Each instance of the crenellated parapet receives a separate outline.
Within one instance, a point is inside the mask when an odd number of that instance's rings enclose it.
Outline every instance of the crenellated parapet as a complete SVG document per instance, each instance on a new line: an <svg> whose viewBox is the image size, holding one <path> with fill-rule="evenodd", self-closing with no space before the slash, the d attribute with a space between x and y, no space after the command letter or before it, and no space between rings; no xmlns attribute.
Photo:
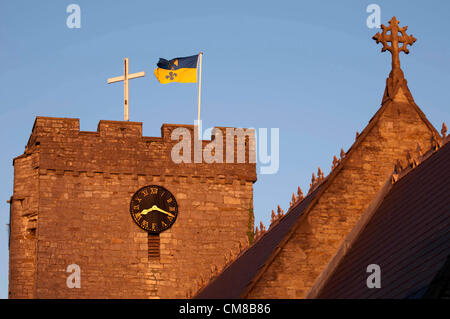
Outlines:
<svg viewBox="0 0 450 319"><path fill-rule="evenodd" d="M35 152L39 153L37 166L43 173L47 170L54 171L86 173L126 174L164 176L192 176L200 178L221 179L225 182L237 179L247 182L256 182L255 145L254 130L219 127L213 128L212 140L199 140L197 129L194 125L163 124L161 128L161 137L148 137L142 135L142 122L107 121L103 120L98 123L97 131L80 131L79 119L42 117L37 117L30 137L25 149L25 153L14 160ZM186 157L180 162L173 158L185 152L190 152L191 157ZM179 152L173 151L177 145L183 149ZM184 149L179 143L184 140ZM222 138L222 141L217 140L217 136Z"/></svg>

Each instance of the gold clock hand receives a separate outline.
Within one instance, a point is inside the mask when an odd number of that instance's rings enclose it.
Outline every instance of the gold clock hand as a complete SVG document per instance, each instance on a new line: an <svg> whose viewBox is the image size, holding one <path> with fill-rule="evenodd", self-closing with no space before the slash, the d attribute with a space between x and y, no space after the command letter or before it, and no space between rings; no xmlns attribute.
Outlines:
<svg viewBox="0 0 450 319"><path fill-rule="evenodd" d="M174 218L175 217L174 215L159 208L155 205L151 208L153 209L168 215Z"/></svg>
<svg viewBox="0 0 450 319"><path fill-rule="evenodd" d="M145 215L154 210L153 207L149 209L145 209L143 210L138 214L142 215Z"/></svg>
<svg viewBox="0 0 450 319"><path fill-rule="evenodd" d="M176 217L174 215L159 208L155 205L154 204L151 208L142 210L139 214L141 215L145 215L149 213L150 212L155 210L163 213L168 215L172 217Z"/></svg>

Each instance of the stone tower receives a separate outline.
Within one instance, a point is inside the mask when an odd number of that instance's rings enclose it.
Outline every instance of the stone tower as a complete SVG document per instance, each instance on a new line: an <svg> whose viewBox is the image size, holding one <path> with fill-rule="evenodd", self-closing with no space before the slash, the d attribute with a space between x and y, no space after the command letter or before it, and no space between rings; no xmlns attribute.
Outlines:
<svg viewBox="0 0 450 319"><path fill-rule="evenodd" d="M225 253L238 249L240 243L247 241L247 235L252 219L253 184L256 180L256 165L248 159L254 150L254 138L250 135L242 139L234 137L237 142L234 148L245 147L245 163L173 163L171 156L172 147L178 142L171 139L172 130L182 127L191 132L192 144L198 142L203 150L210 141L194 141L194 126L163 124L161 137L142 137L142 122L100 121L96 132L79 131L79 119L37 117L24 153L14 159L14 191L10 202L11 210L9 298L185 298L188 292L196 289L196 280L209 273L211 264L222 264ZM130 217L130 199L137 190L146 185L159 185L169 190L176 198L180 210L174 226L159 235L156 250L147 233L138 227ZM80 267L80 288L69 288L67 267L74 264ZM226 128L218 128L222 133Z"/></svg>

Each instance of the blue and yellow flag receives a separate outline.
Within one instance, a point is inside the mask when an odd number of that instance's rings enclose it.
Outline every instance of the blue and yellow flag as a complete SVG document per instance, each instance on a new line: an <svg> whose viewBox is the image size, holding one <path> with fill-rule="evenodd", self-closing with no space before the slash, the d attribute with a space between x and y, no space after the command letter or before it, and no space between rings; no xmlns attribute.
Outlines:
<svg viewBox="0 0 450 319"><path fill-rule="evenodd" d="M193 56L176 58L169 61L160 57L158 64L156 65L159 67L154 70L154 74L160 83L165 84L174 82L187 83L193 83L197 82L197 68L198 54Z"/></svg>

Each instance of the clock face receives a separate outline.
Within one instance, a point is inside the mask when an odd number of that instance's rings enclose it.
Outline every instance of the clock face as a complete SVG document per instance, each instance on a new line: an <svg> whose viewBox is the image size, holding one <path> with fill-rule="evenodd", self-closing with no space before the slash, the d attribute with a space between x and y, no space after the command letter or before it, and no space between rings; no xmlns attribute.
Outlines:
<svg viewBox="0 0 450 319"><path fill-rule="evenodd" d="M130 203L130 209L131 217L139 227L151 233L160 233L170 228L176 220L178 212L178 206L175 197L168 190L163 187L155 185L150 185L139 189L133 196Z"/></svg>

